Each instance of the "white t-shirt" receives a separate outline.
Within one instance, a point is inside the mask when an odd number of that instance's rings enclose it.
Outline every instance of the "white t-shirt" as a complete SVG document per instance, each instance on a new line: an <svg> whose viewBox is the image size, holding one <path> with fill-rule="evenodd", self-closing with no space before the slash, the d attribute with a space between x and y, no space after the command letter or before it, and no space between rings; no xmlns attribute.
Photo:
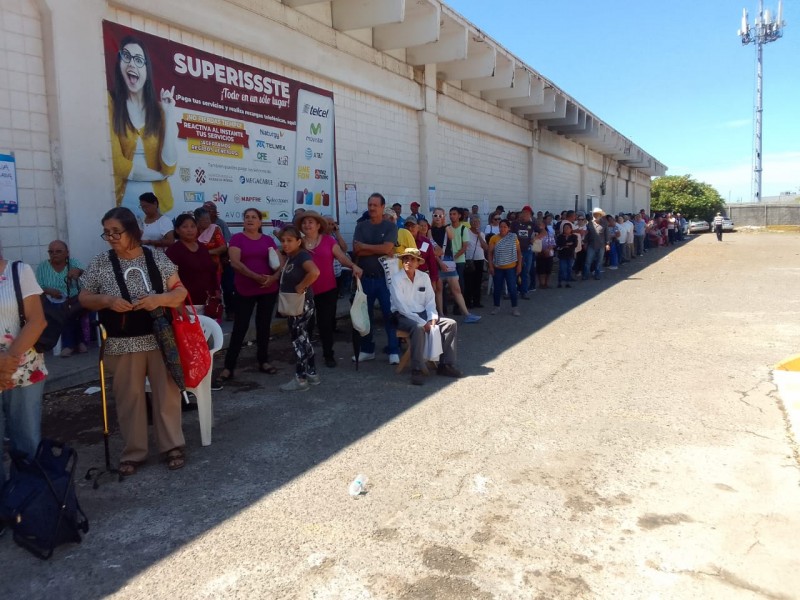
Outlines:
<svg viewBox="0 0 800 600"><path fill-rule="evenodd" d="M623 223L624 231L624 243L630 244L634 244L634 225L632 221L627 221Z"/></svg>
<svg viewBox="0 0 800 600"><path fill-rule="evenodd" d="M142 240L161 240L165 235L174 230L172 220L163 214L157 221L149 224L142 222ZM157 248L147 245L151 250L155 250ZM157 249L163 251L162 247Z"/></svg>
<svg viewBox="0 0 800 600"><path fill-rule="evenodd" d="M21 329L20 325L19 310L13 283L12 266L12 261L8 261L5 269L0 276L0 331L6 332L0 339L0 350L7 350L19 334ZM15 387L25 386L43 380L47 374L43 356L36 353L35 348L29 348L21 357L19 366L12 377L12 381ZM34 295L41 295L43 292L37 281L32 268L24 263L19 266L19 273L20 289L23 300Z"/></svg>
<svg viewBox="0 0 800 600"><path fill-rule="evenodd" d="M473 233L470 228L467 232L468 236L467 249L464 255L467 260L472 260L481 261L485 260L484 252L482 247L478 241L478 237L482 235Z"/></svg>

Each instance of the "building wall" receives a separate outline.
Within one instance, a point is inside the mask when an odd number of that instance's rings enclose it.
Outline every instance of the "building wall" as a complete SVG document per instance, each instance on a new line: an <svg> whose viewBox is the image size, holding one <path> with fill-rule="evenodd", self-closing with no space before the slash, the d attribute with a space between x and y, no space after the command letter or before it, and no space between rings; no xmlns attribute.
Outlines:
<svg viewBox="0 0 800 600"><path fill-rule="evenodd" d="M511 211L531 202L535 209L556 211L573 206L577 194L583 207L587 195L598 195L603 159L579 144L545 130L537 131L529 122L446 83L435 81L435 69L414 69L404 62L405 50L382 53L370 47L370 30L343 33L330 29L330 4L320 3L294 10L276 0L195 0L187 12L188 2L145 0L0 0L0 152L14 152L17 158L21 214L0 216L0 235L7 258L20 258L34 264L45 258L47 242L58 237L68 240L76 257L85 261L106 247L99 238L99 217L114 204L101 22L106 19L334 92L335 100L339 216L344 234L349 237L371 191L381 191L390 202L400 202L407 213L410 201L419 200L427 213L427 186L436 185L437 205L503 204ZM649 178L634 171L635 184L631 182L631 205L648 208ZM344 184L357 184L359 205L354 213L345 213ZM608 194L617 169L615 164L609 177Z"/></svg>
<svg viewBox="0 0 800 600"><path fill-rule="evenodd" d="M0 240L4 258L36 264L46 257L47 244L61 235L57 226L54 190L54 177L51 157L50 134L44 72L42 28L39 13L32 0L0 0L0 154L14 153L16 162L19 204L19 214L0 214Z"/></svg>
<svg viewBox="0 0 800 600"><path fill-rule="evenodd" d="M775 202L767 203L762 202L751 204L730 204L726 206L726 215L733 220L735 226L772 226L791 225L796 226L800 225L800 204L789 202L779 203Z"/></svg>
<svg viewBox="0 0 800 600"><path fill-rule="evenodd" d="M483 211L483 200L487 202L490 210L501 203L507 208L527 204L528 148L498 139L483 133L468 129L448 122L440 121L439 134L439 170L437 188L437 205L447 210L452 206L468 207L476 203Z"/></svg>

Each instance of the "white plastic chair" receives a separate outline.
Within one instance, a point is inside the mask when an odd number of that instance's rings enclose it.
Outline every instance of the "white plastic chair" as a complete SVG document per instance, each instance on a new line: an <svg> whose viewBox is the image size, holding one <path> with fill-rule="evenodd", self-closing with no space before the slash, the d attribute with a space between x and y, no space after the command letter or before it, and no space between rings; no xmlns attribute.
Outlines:
<svg viewBox="0 0 800 600"><path fill-rule="evenodd" d="M223 333L219 324L212 318L202 315L198 315L207 340L211 340L210 352L212 360L212 366L198 387L192 388L187 388L187 391L192 392L197 399L198 411L201 433L201 442L203 446L211 445L211 435L213 420L213 410L211 390L211 384L213 368L213 355L223 347Z"/></svg>
<svg viewBox="0 0 800 600"><path fill-rule="evenodd" d="M219 324L212 318L202 315L198 315L202 328L207 340L211 339L211 345L210 350L212 366L198 387L189 388L185 391L195 394L198 407L198 414L201 432L201 446L207 446L211 444L211 434L213 422L213 408L211 390L211 384L213 368L213 355L223 347L223 333ZM146 391L150 392L149 378L146 382Z"/></svg>

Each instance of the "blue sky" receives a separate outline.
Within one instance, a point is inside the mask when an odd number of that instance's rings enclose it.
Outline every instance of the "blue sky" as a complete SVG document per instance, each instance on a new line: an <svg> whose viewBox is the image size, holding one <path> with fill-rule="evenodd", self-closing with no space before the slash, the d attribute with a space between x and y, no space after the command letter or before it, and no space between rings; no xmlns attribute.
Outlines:
<svg viewBox="0 0 800 600"><path fill-rule="evenodd" d="M749 201L751 195L753 120L755 100L755 46L742 46L736 31L740 28L742 7L748 9L751 24L758 12L758 0L655 0L637 3L582 0L568 0L558 3L535 0L446 0L447 4L617 130L668 166L670 175L689 174L716 187L726 201ZM800 190L800 20L800 1L784 0L784 37L764 47L763 196ZM777 11L777 0L765 0L764 7Z"/></svg>

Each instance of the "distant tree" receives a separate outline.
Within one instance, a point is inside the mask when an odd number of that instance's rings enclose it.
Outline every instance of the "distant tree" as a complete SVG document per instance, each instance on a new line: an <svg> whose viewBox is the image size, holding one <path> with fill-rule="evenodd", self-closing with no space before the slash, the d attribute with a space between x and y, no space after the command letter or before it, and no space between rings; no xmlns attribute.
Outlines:
<svg viewBox="0 0 800 600"><path fill-rule="evenodd" d="M681 176L665 176L654 179L651 185L651 209L658 212L678 212L690 219L698 219L709 220L724 207L724 200L717 190L707 183L697 182L689 174Z"/></svg>

